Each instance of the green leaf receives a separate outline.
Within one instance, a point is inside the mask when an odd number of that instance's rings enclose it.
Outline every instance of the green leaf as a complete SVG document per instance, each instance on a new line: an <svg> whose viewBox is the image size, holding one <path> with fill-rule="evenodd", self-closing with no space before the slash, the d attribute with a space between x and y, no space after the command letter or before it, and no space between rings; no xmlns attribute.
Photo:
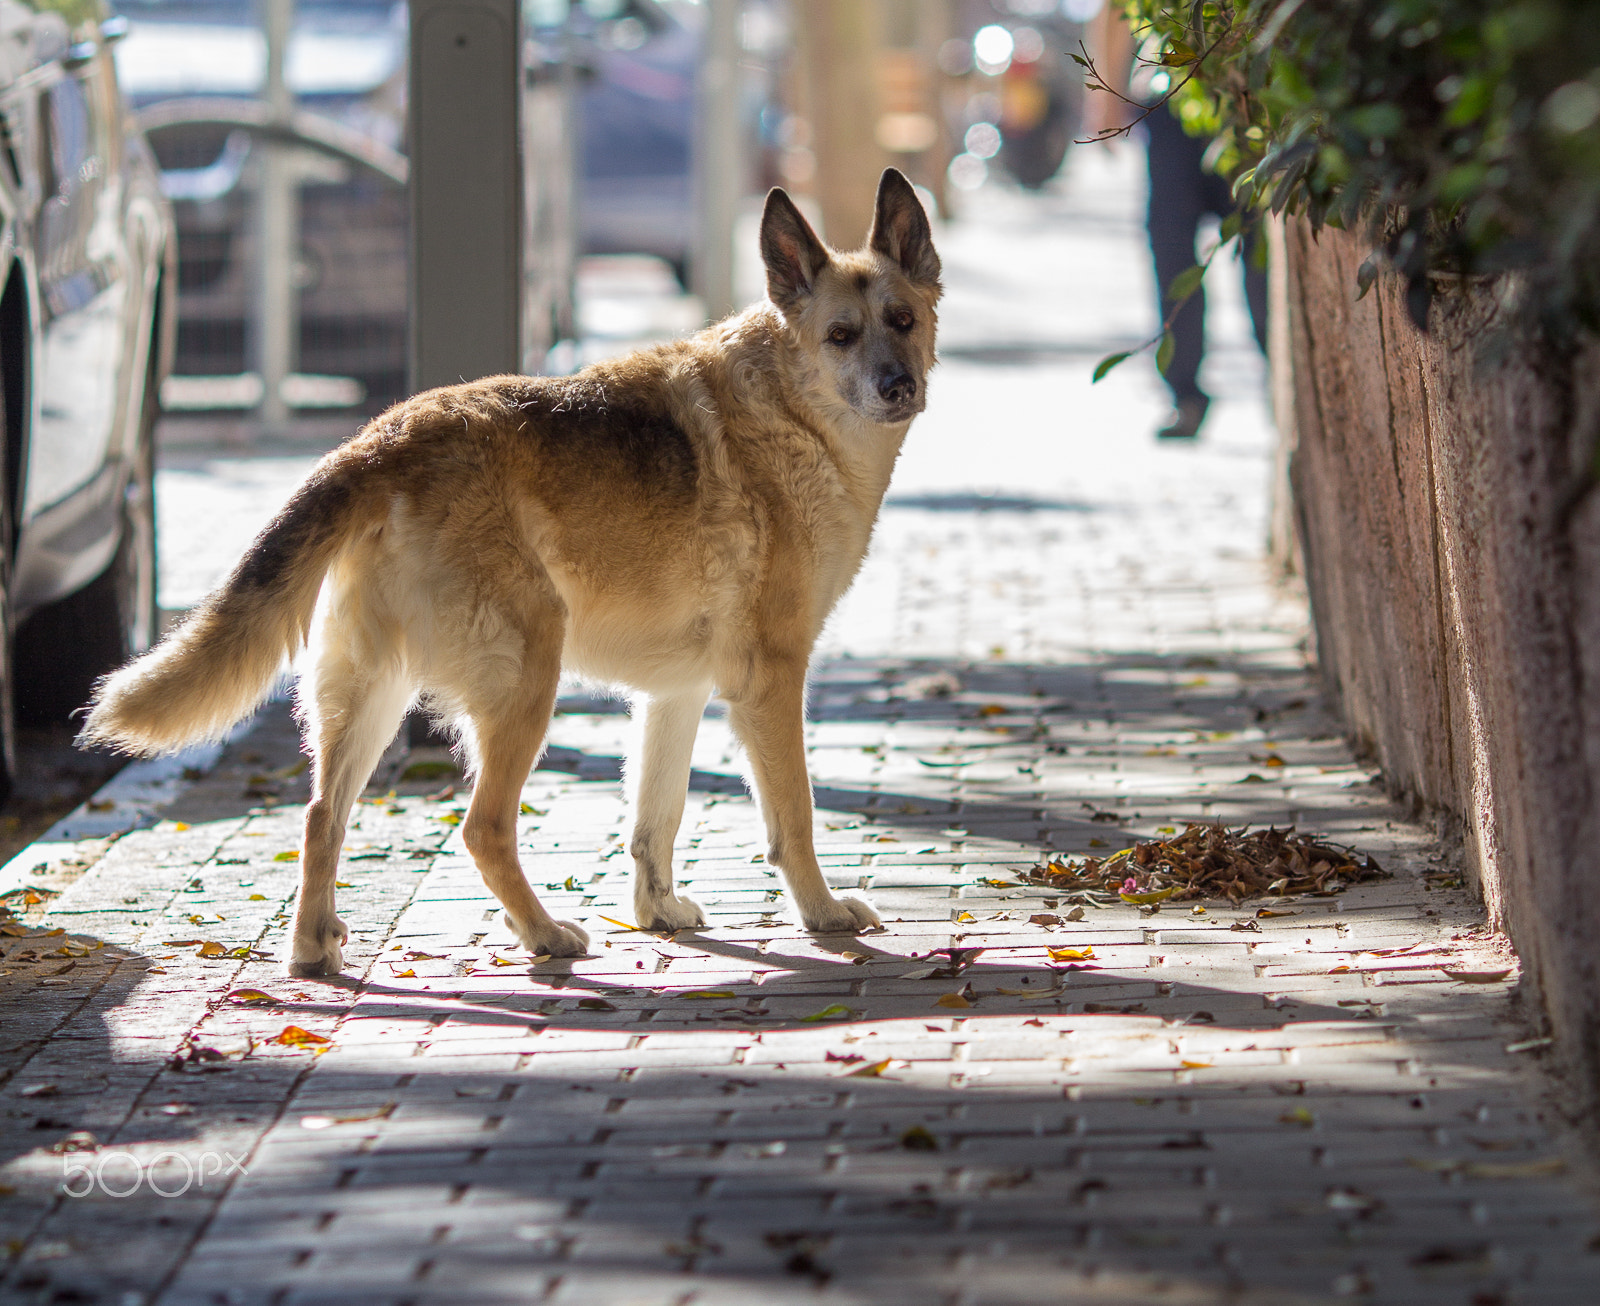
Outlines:
<svg viewBox="0 0 1600 1306"><path fill-rule="evenodd" d="M1175 338L1169 330L1163 333L1156 355L1156 366L1161 373L1165 375L1175 350Z"/></svg>
<svg viewBox="0 0 1600 1306"><path fill-rule="evenodd" d="M1375 250L1361 265L1358 270L1356 279L1358 290L1355 298L1357 303L1364 298L1370 289L1378 273L1380 256Z"/></svg>
<svg viewBox="0 0 1600 1306"><path fill-rule="evenodd" d="M1204 265L1195 265L1186 269L1173 278L1166 292L1166 300L1179 304L1191 297L1202 284L1206 269Z"/></svg>
<svg viewBox="0 0 1600 1306"><path fill-rule="evenodd" d="M1092 383L1097 383L1101 380L1111 371L1131 356L1132 351L1125 351L1106 356L1099 361L1092 375Z"/></svg>

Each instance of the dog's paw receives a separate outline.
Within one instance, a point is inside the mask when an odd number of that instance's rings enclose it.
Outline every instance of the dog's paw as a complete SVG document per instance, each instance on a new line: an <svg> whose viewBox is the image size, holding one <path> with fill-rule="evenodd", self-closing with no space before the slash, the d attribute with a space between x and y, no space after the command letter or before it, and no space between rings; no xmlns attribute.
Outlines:
<svg viewBox="0 0 1600 1306"><path fill-rule="evenodd" d="M513 919L508 918L508 923L524 948L535 955L567 958L585 956L588 950L588 933L575 923L564 921L549 921L541 927L525 927Z"/></svg>
<svg viewBox="0 0 1600 1306"><path fill-rule="evenodd" d="M866 903L858 899L830 897L818 906L801 910L802 922L807 930L822 933L848 932L853 933L881 927L881 922L876 912Z"/></svg>
<svg viewBox="0 0 1600 1306"><path fill-rule="evenodd" d="M659 932L674 932L678 930L696 930L705 928L707 922L704 912L696 902L684 896L669 896L635 904L636 922L642 929Z"/></svg>
<svg viewBox="0 0 1600 1306"><path fill-rule="evenodd" d="M346 923L335 915L320 921L297 921L294 930L291 957L287 970L291 977L312 978L336 975L342 971L342 944L349 937Z"/></svg>

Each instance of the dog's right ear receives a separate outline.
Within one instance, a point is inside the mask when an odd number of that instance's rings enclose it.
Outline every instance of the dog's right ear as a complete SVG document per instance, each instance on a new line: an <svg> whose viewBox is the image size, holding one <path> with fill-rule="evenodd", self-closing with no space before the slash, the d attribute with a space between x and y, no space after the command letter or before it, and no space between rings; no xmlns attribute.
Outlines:
<svg viewBox="0 0 1600 1306"><path fill-rule="evenodd" d="M784 190L774 187L767 197L760 227L760 246L766 270L768 296L779 309L788 312L797 306L812 290L817 276L830 257L827 250Z"/></svg>

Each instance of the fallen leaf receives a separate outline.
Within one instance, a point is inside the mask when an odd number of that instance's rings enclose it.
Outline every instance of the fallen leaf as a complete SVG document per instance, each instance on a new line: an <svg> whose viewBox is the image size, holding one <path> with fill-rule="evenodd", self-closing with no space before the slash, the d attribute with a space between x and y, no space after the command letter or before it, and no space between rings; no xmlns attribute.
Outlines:
<svg viewBox="0 0 1600 1306"><path fill-rule="evenodd" d="M843 959L848 961L854 965L862 965L871 960L870 955L848 950L843 950L838 955Z"/></svg>
<svg viewBox="0 0 1600 1306"><path fill-rule="evenodd" d="M648 932L638 925L625 922L602 915L598 918L608 923L616 926L625 931L632 932Z"/></svg>
<svg viewBox="0 0 1600 1306"><path fill-rule="evenodd" d="M265 895L258 893L254 893L248 896L248 901L265 901L267 900Z"/></svg>
<svg viewBox="0 0 1600 1306"><path fill-rule="evenodd" d="M1028 918L1029 923L1044 926L1054 926L1062 923L1062 917L1053 913L1044 912L1032 914Z"/></svg>
<svg viewBox="0 0 1600 1306"><path fill-rule="evenodd" d="M693 999L731 999L737 996L732 990L697 990L683 992L677 995L682 998Z"/></svg>
<svg viewBox="0 0 1600 1306"><path fill-rule="evenodd" d="M938 1140L925 1126L918 1124L911 1127L902 1134L900 1141L903 1148L914 1151L935 1152L939 1150Z"/></svg>
<svg viewBox="0 0 1600 1306"><path fill-rule="evenodd" d="M1279 1123L1296 1125L1307 1128L1314 1127L1316 1122L1313 1113L1305 1107L1297 1107L1278 1116Z"/></svg>
<svg viewBox="0 0 1600 1306"><path fill-rule="evenodd" d="M863 1055L851 1053L836 1053L830 1050L825 1050L825 1061L844 1064L855 1064L864 1060Z"/></svg>
<svg viewBox="0 0 1600 1306"><path fill-rule="evenodd" d="M948 1008L964 1009L969 1008L973 1005L961 991L944 994L937 999L935 1005Z"/></svg>
<svg viewBox="0 0 1600 1306"><path fill-rule="evenodd" d="M869 1077L873 1078L880 1077L891 1066L891 1059L884 1059L879 1061L863 1065L847 1072L844 1077Z"/></svg>
<svg viewBox="0 0 1600 1306"><path fill-rule="evenodd" d="M232 1001L244 1003L268 1002L277 1001L273 996L259 989L247 988L232 990L227 996Z"/></svg>
<svg viewBox="0 0 1600 1306"><path fill-rule="evenodd" d="M215 958L225 956L228 950L220 944L213 941L204 941L197 950L196 955L207 958Z"/></svg>
<svg viewBox="0 0 1600 1306"><path fill-rule="evenodd" d="M298 862L301 855L299 849L282 851L274 854L273 859L276 862Z"/></svg>
<svg viewBox="0 0 1600 1306"><path fill-rule="evenodd" d="M394 972L394 977L399 978L417 978L414 968L407 968L407 969Z"/></svg>
<svg viewBox="0 0 1600 1306"><path fill-rule="evenodd" d="M1085 911L1083 907L1078 906L1071 909L1065 917L1065 921L1070 922L1082 922L1085 918Z"/></svg>
<svg viewBox="0 0 1600 1306"><path fill-rule="evenodd" d="M1255 916L1260 919L1297 916L1300 913L1293 911L1286 911L1261 908L1256 911Z"/></svg>
<svg viewBox="0 0 1600 1306"><path fill-rule="evenodd" d="M1080 949L1071 947L1055 948L1046 947L1046 950L1052 960L1064 962L1094 960L1095 954L1092 945Z"/></svg>
<svg viewBox="0 0 1600 1306"><path fill-rule="evenodd" d="M1119 896L1123 902L1133 905L1147 905L1162 902L1174 896L1179 890L1179 885L1163 889L1141 893L1133 893L1119 892Z"/></svg>
<svg viewBox="0 0 1600 1306"><path fill-rule="evenodd" d="M538 808L526 802L519 803L519 813L522 815L533 815L542 816L548 814L548 810L544 809Z"/></svg>
<svg viewBox="0 0 1600 1306"><path fill-rule="evenodd" d="M981 878L977 883L996 888L1006 888L1017 887L1015 881L1008 881L995 878Z"/></svg>
<svg viewBox="0 0 1600 1306"><path fill-rule="evenodd" d="M579 999L577 1005L580 1010L615 1011L617 1007L605 999L591 997Z"/></svg>
<svg viewBox="0 0 1600 1306"><path fill-rule="evenodd" d="M1489 971L1469 971L1451 970L1440 966L1442 971L1453 979L1463 983L1480 984L1494 983L1504 980L1512 973L1511 968Z"/></svg>
<svg viewBox="0 0 1600 1306"><path fill-rule="evenodd" d="M851 1018L857 1013L850 1007L840 1004L832 1004L819 1011L799 1018L803 1022L814 1022L838 1018Z"/></svg>
<svg viewBox="0 0 1600 1306"><path fill-rule="evenodd" d="M1213 1062L1198 1060L1184 1059L1180 1061L1180 1066L1185 1069L1194 1069L1211 1068Z"/></svg>
<svg viewBox="0 0 1600 1306"><path fill-rule="evenodd" d="M975 921L975 917L969 912L965 911L960 911L954 918L955 921L961 923L970 923Z"/></svg>
<svg viewBox="0 0 1600 1306"><path fill-rule="evenodd" d="M320 1046L331 1045L333 1040L329 1037L312 1032L291 1024L286 1026L276 1036L266 1041L286 1046Z"/></svg>

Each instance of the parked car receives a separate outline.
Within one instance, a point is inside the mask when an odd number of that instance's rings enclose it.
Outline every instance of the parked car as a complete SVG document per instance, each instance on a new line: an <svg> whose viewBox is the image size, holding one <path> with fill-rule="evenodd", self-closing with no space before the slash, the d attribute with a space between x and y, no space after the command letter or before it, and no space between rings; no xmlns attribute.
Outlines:
<svg viewBox="0 0 1600 1306"><path fill-rule="evenodd" d="M405 385L408 211L404 185L407 14L403 0L298 0L285 73L303 116L342 132L346 145L302 151L300 253L294 272L299 298L298 373L359 379L372 411L401 396ZM246 0L121 0L134 27L118 54L124 86L146 121L179 228L177 373L187 376L239 375L247 370L249 307L253 293L252 158L262 137L234 110L203 121L206 109L242 104L261 95L264 65L257 7ZM693 226L690 151L698 35L671 4L642 0L527 0L524 7L529 75L550 77L552 66L567 60L576 72L578 245L586 253L639 252L659 255L685 275ZM377 147L365 161L353 145L362 138ZM173 110L180 101L199 107L194 115Z"/></svg>
<svg viewBox="0 0 1600 1306"><path fill-rule="evenodd" d="M13 722L61 719L86 702L94 679L153 641L157 619L153 436L159 387L170 361L176 237L156 163L143 137L129 126L110 49L126 28L99 0L78 0L59 7L0 0L0 285L0 468L0 789L8 789L14 767Z"/></svg>

